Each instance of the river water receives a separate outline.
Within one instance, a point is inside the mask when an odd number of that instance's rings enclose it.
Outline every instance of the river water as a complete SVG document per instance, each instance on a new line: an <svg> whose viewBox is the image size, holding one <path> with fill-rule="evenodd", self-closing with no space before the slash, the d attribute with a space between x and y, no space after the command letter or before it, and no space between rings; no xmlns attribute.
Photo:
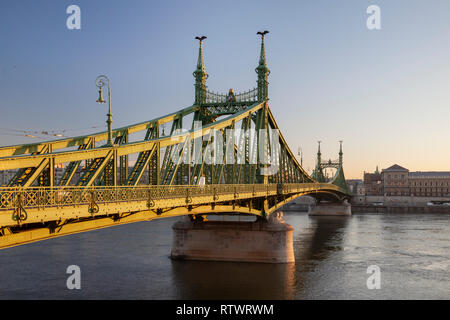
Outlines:
<svg viewBox="0 0 450 320"><path fill-rule="evenodd" d="M174 261L169 258L172 238L172 225L178 218L164 219L126 225L63 237L11 248L0 251L0 299L450 299L450 214L360 214L349 217L311 217L304 213L285 212L285 221L294 227L295 264L271 264L187 261ZM81 270L81 290L69 290L66 286L67 277L66 270L69 265L78 265ZM367 268L373 264L380 268L381 288L369 290L367 286Z"/></svg>

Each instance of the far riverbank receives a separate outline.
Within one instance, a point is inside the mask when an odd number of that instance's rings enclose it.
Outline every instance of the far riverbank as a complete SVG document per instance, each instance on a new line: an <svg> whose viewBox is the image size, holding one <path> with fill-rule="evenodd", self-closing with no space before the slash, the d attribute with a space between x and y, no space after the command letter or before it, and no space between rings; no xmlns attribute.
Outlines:
<svg viewBox="0 0 450 320"><path fill-rule="evenodd" d="M388 206L370 205L352 204L352 213L423 213L427 214L432 213L442 214L449 213L450 215L450 206L439 206L435 205L431 206L407 206L403 205L403 206L398 205L392 206Z"/></svg>

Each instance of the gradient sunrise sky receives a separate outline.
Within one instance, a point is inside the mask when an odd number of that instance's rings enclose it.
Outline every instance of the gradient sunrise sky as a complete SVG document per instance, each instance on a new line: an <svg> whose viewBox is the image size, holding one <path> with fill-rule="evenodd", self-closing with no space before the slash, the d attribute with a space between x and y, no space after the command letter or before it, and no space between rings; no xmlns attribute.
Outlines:
<svg viewBox="0 0 450 320"><path fill-rule="evenodd" d="M260 40L255 33L260 30L270 30L266 43L268 66L271 71L269 78L270 107L286 139L294 153L302 146L304 157L304 166L309 172L313 169L318 140L322 140L322 153L325 158L337 158L338 140L344 140L344 157L346 178L361 178L363 171L374 171L378 164L382 169L396 163L414 171L450 170L450 1L429 0L265 1L75 1L55 0L23 1L1 0L0 5L0 146L38 141L25 136L25 131L52 131L74 136L101 131L105 126L106 107L96 105L97 91L93 81L100 74L106 74L111 79L114 128L155 118L191 105L194 97L193 77L198 49L197 35L207 35L204 47L206 69L210 76L207 83L210 90L226 92L230 87L241 92L255 86ZM81 30L68 30L66 26L66 9L71 3L81 7ZM381 30L367 30L367 7L373 3L381 8Z"/></svg>

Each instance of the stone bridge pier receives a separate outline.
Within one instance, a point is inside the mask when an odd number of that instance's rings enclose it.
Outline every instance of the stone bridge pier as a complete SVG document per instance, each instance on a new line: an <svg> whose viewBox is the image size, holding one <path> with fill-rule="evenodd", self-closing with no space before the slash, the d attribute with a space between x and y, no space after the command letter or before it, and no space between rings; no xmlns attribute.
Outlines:
<svg viewBox="0 0 450 320"><path fill-rule="evenodd" d="M317 202L315 206L310 206L309 211L310 216L352 216L351 208L351 204L345 199L342 203L336 202Z"/></svg>
<svg viewBox="0 0 450 320"><path fill-rule="evenodd" d="M173 224L173 241L171 255L172 259L248 262L273 263L291 263L295 262L293 247L293 227L283 221L282 213L278 212L271 215L268 220L258 219L253 222L223 221L191 221L188 217Z"/></svg>

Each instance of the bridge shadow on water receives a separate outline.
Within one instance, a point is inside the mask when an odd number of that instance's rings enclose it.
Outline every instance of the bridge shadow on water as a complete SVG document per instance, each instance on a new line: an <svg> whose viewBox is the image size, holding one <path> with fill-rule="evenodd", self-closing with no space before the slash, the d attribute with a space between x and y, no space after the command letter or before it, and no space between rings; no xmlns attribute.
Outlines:
<svg viewBox="0 0 450 320"><path fill-rule="evenodd" d="M306 299L311 297L311 292L321 292L325 291L329 281L328 277L334 277L337 266L328 263L328 259L335 261L335 258L331 259L331 255L338 255L342 254L344 238L346 229L351 217L335 216L308 216L309 227L292 225L296 230L294 237L294 247L296 262L295 284L296 288L296 294L295 299Z"/></svg>
<svg viewBox="0 0 450 320"><path fill-rule="evenodd" d="M294 246L296 261L318 261L325 260L333 251L340 250L340 245L343 239L342 239L345 234L344 232L349 220L349 217L334 216L310 216L309 218L311 221L313 230L313 234L309 234L310 238L305 244L304 246ZM306 241L300 237L297 237L296 240Z"/></svg>
<svg viewBox="0 0 450 320"><path fill-rule="evenodd" d="M294 263L288 264L273 264L251 263L227 262L187 261L172 261L172 268L178 299L294 299L295 267Z"/></svg>
<svg viewBox="0 0 450 320"><path fill-rule="evenodd" d="M172 268L173 284L177 289L176 298L183 299L303 299L303 293L311 287L316 285L310 277L312 273L321 272L322 264L330 255L341 250L341 246L346 227L349 220L348 217L309 217L305 215L295 214L287 217L287 222L295 228L294 235L294 249L296 262L288 264L274 264L202 261L185 261L173 260L171 264Z"/></svg>
<svg viewBox="0 0 450 320"><path fill-rule="evenodd" d="M311 217L301 213L285 214L286 222L294 227L294 239L295 263L285 264L275 264L171 260L168 256L171 245L171 233L167 231L177 219L157 220L147 223L134 224L64 237L9 249L1 252L0 259L4 276L0 278L0 298L41 299L68 298L99 299L290 299L327 298L335 294L326 294L331 284L344 279L334 263L341 261L343 242L351 217ZM76 291L66 289L66 267L72 264L79 265L82 269L82 290ZM340 290L343 286L339 285L336 290Z"/></svg>

